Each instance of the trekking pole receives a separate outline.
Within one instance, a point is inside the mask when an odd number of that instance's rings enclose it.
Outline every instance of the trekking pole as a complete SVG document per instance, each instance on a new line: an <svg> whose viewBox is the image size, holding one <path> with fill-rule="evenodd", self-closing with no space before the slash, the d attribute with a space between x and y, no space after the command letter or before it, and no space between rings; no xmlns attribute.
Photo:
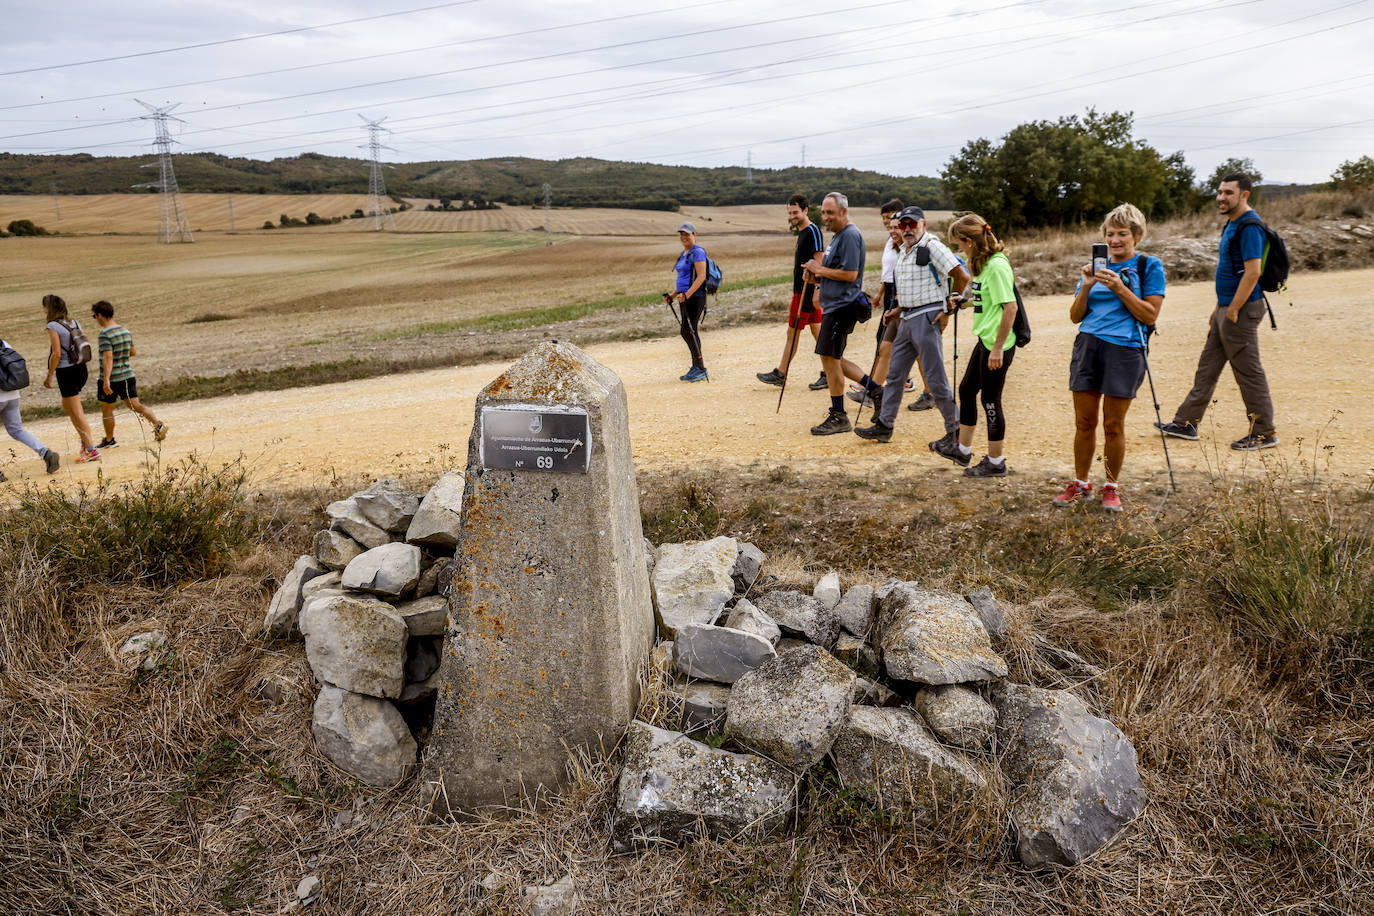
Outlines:
<svg viewBox="0 0 1374 916"><path fill-rule="evenodd" d="M1149 381L1152 399L1157 418L1157 427L1159 428L1161 441L1166 459L1172 493L1178 493L1167 442L1167 438L1163 430L1163 424L1156 392L1148 359L1148 344L1145 338L1143 327L1138 324L1138 328L1141 334L1142 350L1147 376Z"/></svg>
<svg viewBox="0 0 1374 916"><path fill-rule="evenodd" d="M775 414L780 412L781 405L786 386L787 378L790 374L798 343L799 335L803 317L809 315L811 310L810 301L814 283L808 282L804 284L798 311L797 319L789 322L788 373L783 376L778 402Z"/></svg>
<svg viewBox="0 0 1374 916"><path fill-rule="evenodd" d="M881 348L883 341L883 336L881 333L878 339L873 362L868 377L873 384L876 384L873 375L876 370L876 366L880 358ZM869 400L869 394L866 386L862 388L855 419L854 424L857 427L859 423L865 400ZM884 319L880 317L880 322L879 327L883 329L883 323ZM876 420L876 413L874 417Z"/></svg>

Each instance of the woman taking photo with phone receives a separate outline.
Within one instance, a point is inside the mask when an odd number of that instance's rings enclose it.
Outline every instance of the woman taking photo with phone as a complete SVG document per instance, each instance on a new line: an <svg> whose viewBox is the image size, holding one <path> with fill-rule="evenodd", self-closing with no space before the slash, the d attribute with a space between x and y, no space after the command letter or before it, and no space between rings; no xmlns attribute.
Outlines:
<svg viewBox="0 0 1374 916"><path fill-rule="evenodd" d="M1115 512L1123 510L1118 481L1125 454L1124 418L1145 377L1147 338L1157 320L1165 294L1165 274L1161 261L1135 251L1146 230L1146 219L1137 207L1124 202L1105 217L1102 226L1107 248L1106 267L1092 263L1084 265L1070 310L1070 320L1081 327L1074 343L1070 369L1070 388L1073 394L1075 418L1074 455L1075 477L1052 502L1063 507L1091 497L1093 488L1090 477L1100 413L1104 444L1103 459L1105 481L1101 496L1101 508Z"/></svg>

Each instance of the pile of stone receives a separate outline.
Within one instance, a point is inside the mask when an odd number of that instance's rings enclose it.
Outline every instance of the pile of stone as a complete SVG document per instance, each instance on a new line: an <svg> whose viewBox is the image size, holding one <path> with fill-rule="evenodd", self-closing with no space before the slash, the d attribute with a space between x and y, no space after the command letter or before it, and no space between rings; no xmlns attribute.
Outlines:
<svg viewBox="0 0 1374 916"><path fill-rule="evenodd" d="M758 590L763 553L752 545L723 536L710 541L663 545L649 557L659 637L653 660L668 676L667 713L655 719L677 726L671 730L635 720L627 733L624 769L617 786L614 839L620 849L647 842L781 830L792 820L807 769L826 765L845 788L876 806L935 831L953 832L966 825L1012 824L1017 855L1026 865L1074 864L1104 845L1138 815L1146 802L1133 747L1116 725L1095 715L1072 693L1010 683L1006 663L993 647L1006 637L1006 618L990 589L964 595L925 589L916 583L893 580L877 588L861 584L845 589L834 572L821 577L809 594L789 589Z"/></svg>
<svg viewBox="0 0 1374 916"><path fill-rule="evenodd" d="M443 476L425 495L409 491L386 479L325 508L331 523L315 536L312 554L300 556L271 600L264 626L269 637L304 639L307 658L320 688L313 712L312 730L318 749L341 769L372 785L393 785L405 777L416 764L418 742L432 717L448 612L447 592L453 573L464 484L464 473L455 470Z"/></svg>

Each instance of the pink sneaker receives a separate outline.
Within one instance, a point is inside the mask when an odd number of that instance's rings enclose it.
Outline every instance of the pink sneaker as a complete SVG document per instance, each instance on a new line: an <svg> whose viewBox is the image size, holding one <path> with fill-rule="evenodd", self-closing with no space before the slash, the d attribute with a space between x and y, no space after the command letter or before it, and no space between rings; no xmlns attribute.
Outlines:
<svg viewBox="0 0 1374 916"><path fill-rule="evenodd" d="M1115 512L1121 512L1123 509L1122 502L1119 490L1117 486L1109 483L1105 484L1102 492L1101 505L1104 510Z"/></svg>
<svg viewBox="0 0 1374 916"><path fill-rule="evenodd" d="M100 460L101 456L100 452L95 447L84 447L77 456L76 463L83 463Z"/></svg>
<svg viewBox="0 0 1374 916"><path fill-rule="evenodd" d="M1090 497L1093 489L1091 483L1082 486L1075 478L1069 482L1064 491L1053 499L1053 504L1057 506L1067 506L1085 497Z"/></svg>

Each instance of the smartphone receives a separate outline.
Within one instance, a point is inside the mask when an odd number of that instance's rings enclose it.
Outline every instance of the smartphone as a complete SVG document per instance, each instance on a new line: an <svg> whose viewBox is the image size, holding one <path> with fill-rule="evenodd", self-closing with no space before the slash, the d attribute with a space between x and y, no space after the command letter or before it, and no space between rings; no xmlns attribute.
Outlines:
<svg viewBox="0 0 1374 916"><path fill-rule="evenodd" d="M1094 274L1107 268L1109 252L1107 244L1094 244L1092 247L1092 268Z"/></svg>

